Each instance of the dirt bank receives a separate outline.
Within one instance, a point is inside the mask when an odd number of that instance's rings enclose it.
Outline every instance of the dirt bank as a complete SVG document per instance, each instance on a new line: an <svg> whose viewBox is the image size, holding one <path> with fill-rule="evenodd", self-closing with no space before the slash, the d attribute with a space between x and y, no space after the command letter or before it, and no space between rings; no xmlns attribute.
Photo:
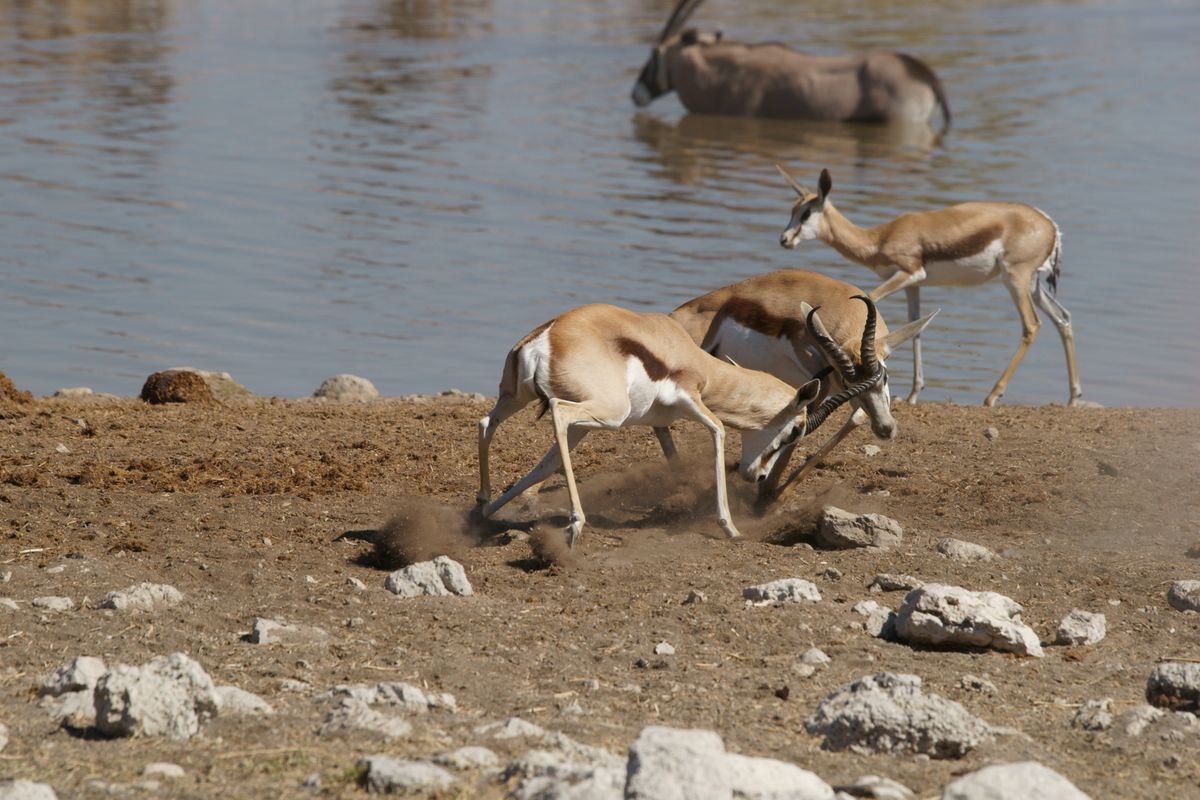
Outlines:
<svg viewBox="0 0 1200 800"><path fill-rule="evenodd" d="M1146 675L1161 656L1200 658L1200 618L1170 610L1164 597L1172 580L1200 577L1199 411L931 405L897 409L901 434L873 457L858 450L874 440L859 432L777 510L756 519L745 487L737 485L735 515L747 541L720 540L701 466L679 478L668 475L648 429L593 434L574 457L589 521L571 563L552 567L535 557L524 535L499 534L476 546L455 542L477 596L399 600L385 593L370 543L343 533L378 529L413 496L437 499L452 511L409 516L442 520L448 529L469 507L477 486L475 424L486 403L453 399L349 405L264 400L226 406L148 406L136 400L37 400L0 406L0 568L13 574L0 593L18 602L17 611L0 610L0 717L12 739L0 757L0 776L46 779L65 797L89 796L88 781L132 782L147 761L176 761L188 776L160 787L160 797L313 796L300 782L318 771L325 796L358 796L353 763L362 755L384 752L422 757L466 744L488 744L504 755L524 752L517 742L489 742L471 733L478 723L515 715L618 752L648 723L715 728L732 750L794 762L835 783L873 772L900 780L928 797L954 776L997 760L1035 759L1061 772L1096 798L1200 797L1198 742L1082 732L1069 724L1080 702L1109 696L1117 713L1142 701ZM260 694L277 709L272 719L217 718L192 742L98 739L58 728L36 704L36 688L57 665L78 654L135 664L172 651L188 652L217 679ZM1106 613L1109 636L1095 648L1048 648L1046 658L918 650L868 637L852 605L868 597L896 607L900 594L870 595L865 587L877 572L901 573L1011 595L1045 642L1072 607ZM843 683L880 670L911 672L990 723L1018 729L956 762L826 753L802 726L820 699ZM311 696L334 683L404 680L455 694L460 711L418 717L412 737L391 742L316 736L323 714ZM905 545L893 552L816 551L806 545L816 508L830 502L852 510L887 513L905 525ZM502 487L532 465L550 443L549 425L530 410L502 426L493 447L493 484ZM185 594L182 605L137 616L98 610L105 592L143 581L172 584ZM744 609L742 586L793 575L815 581L825 597L820 605ZM258 616L306 622L330 632L330 644L294 647L258 646L240 640ZM514 528L565 523L566 494L558 477L500 513ZM978 542L1002 556L975 566L943 559L933 548L946 535ZM816 645L833 661L808 678L792 670L801 653ZM681 426L677 437L700 464L709 448L697 427ZM76 609L61 613L36 611L28 601L42 595L68 595ZM966 673L991 680L995 695L961 688ZM498 796L496 784L476 784L460 796ZM706 593L707 603L681 605L691 588ZM666 639L677 654L656 658L652 648ZM311 684L308 692L280 688L287 678Z"/></svg>

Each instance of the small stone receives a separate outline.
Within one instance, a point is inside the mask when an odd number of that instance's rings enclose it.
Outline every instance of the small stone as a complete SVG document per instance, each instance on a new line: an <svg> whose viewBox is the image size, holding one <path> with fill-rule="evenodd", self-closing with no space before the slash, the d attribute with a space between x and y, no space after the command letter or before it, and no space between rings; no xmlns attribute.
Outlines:
<svg viewBox="0 0 1200 800"><path fill-rule="evenodd" d="M16 601L15 601L10 598L0 598L0 607L5 608L11 611L17 611L19 607Z"/></svg>
<svg viewBox="0 0 1200 800"><path fill-rule="evenodd" d="M983 432L985 437L990 441L994 441L999 438L1000 432L996 427L987 427Z"/></svg>
<svg viewBox="0 0 1200 800"><path fill-rule="evenodd" d="M437 756L433 760L437 764L459 770L478 769L492 769L499 766L499 757L490 749L477 746L468 746Z"/></svg>
<svg viewBox="0 0 1200 800"><path fill-rule="evenodd" d="M34 597L30 602L32 607L44 610L51 611L61 612L70 610L74 608L74 603L69 597L55 596Z"/></svg>
<svg viewBox="0 0 1200 800"><path fill-rule="evenodd" d="M1181 611L1195 611L1200 612L1200 580L1183 580L1174 582L1169 591L1167 597L1170 606Z"/></svg>
<svg viewBox="0 0 1200 800"><path fill-rule="evenodd" d="M912 576L881 573L874 576L868 587L868 591L875 592L910 591L923 585L923 581Z"/></svg>
<svg viewBox="0 0 1200 800"><path fill-rule="evenodd" d="M9 731L6 725L0 722L0 753L4 750L8 743L9 739Z"/></svg>
<svg viewBox="0 0 1200 800"><path fill-rule="evenodd" d="M281 691L294 692L302 693L307 692L312 688L310 683L305 681L292 678L284 678L279 683L279 687Z"/></svg>
<svg viewBox="0 0 1200 800"><path fill-rule="evenodd" d="M76 399L93 396L94 392L90 387L66 387L55 390L51 397L66 399Z"/></svg>
<svg viewBox="0 0 1200 800"><path fill-rule="evenodd" d="M143 583L121 590L108 592L99 607L123 611L149 611L162 607L169 607L182 601L183 595L175 587L164 584Z"/></svg>
<svg viewBox="0 0 1200 800"><path fill-rule="evenodd" d="M881 447L873 444L865 444L860 447L860 452L869 457L873 457L882 452Z"/></svg>
<svg viewBox="0 0 1200 800"><path fill-rule="evenodd" d="M964 690L977 692L989 695L994 695L998 694L998 688L993 682L983 677L968 674L961 677L959 684Z"/></svg>
<svg viewBox="0 0 1200 800"><path fill-rule="evenodd" d="M1166 716L1166 712L1159 708L1146 704L1142 704L1121 714L1117 721L1119 728L1126 736L1133 737L1141 736L1148 727Z"/></svg>
<svg viewBox="0 0 1200 800"><path fill-rule="evenodd" d="M55 447L55 452L62 454L70 454L71 450L65 445L61 443L57 443Z"/></svg>
<svg viewBox="0 0 1200 800"><path fill-rule="evenodd" d="M791 671L796 675L803 678L811 677L816 672L816 668L813 664L800 662L797 662L791 665Z"/></svg>
<svg viewBox="0 0 1200 800"><path fill-rule="evenodd" d="M10 582L13 574L11 570L4 570L0 572L0 583L6 583Z"/></svg>
<svg viewBox="0 0 1200 800"><path fill-rule="evenodd" d="M1108 698L1098 700L1092 700L1084 702L1077 711L1072 720L1072 726L1088 731L1101 731L1109 729L1113 723L1113 718L1110 712L1112 700Z"/></svg>
<svg viewBox="0 0 1200 800"><path fill-rule="evenodd" d="M173 763L165 762L153 762L146 765L142 771L142 776L153 777L172 778L172 779L185 777L186 773L183 767Z"/></svg>
<svg viewBox="0 0 1200 800"><path fill-rule="evenodd" d="M397 759L387 756L378 755L360 759L358 763L359 768L365 770L363 781L369 792L386 793L408 792L416 790L429 790L446 788L455 782L454 776L437 766L427 762Z"/></svg>
<svg viewBox="0 0 1200 800"><path fill-rule="evenodd" d="M375 734L387 740L409 736L412 731L412 725L403 718L379 712L360 700L347 698L342 700L333 710L328 713L318 733L323 736L339 735L355 732L362 732Z"/></svg>
<svg viewBox="0 0 1200 800"><path fill-rule="evenodd" d="M1175 711L1200 712L1200 663L1184 662L1162 662L1154 666L1147 681L1146 698L1154 706Z"/></svg>
<svg viewBox="0 0 1200 800"><path fill-rule="evenodd" d="M540 738L546 735L547 731L539 726L516 717L512 717L502 721L483 724L474 729L476 734L490 736L496 739L506 739L526 737Z"/></svg>
<svg viewBox="0 0 1200 800"><path fill-rule="evenodd" d="M430 561L418 562L407 566L388 575L384 585L387 590L404 598L426 595L435 596L446 596L452 594L467 596L472 595L473 591L461 564L445 556L440 556Z"/></svg>
<svg viewBox="0 0 1200 800"><path fill-rule="evenodd" d="M0 780L0 800L57 800L57 796L52 787L47 784L21 779L16 780Z"/></svg>
<svg viewBox="0 0 1200 800"><path fill-rule="evenodd" d="M365 583L357 577L347 577L346 584L358 590L364 590L367 588Z"/></svg>
<svg viewBox="0 0 1200 800"><path fill-rule="evenodd" d="M832 662L830 657L824 652L818 648L812 647L805 651L801 657L801 661L806 664L813 665L826 665Z"/></svg>
<svg viewBox="0 0 1200 800"><path fill-rule="evenodd" d="M234 686L218 686L215 690L219 699L219 713L223 715L231 713L239 714L268 716L274 713L270 705L258 695L246 691Z"/></svg>
<svg viewBox="0 0 1200 800"><path fill-rule="evenodd" d="M903 538L903 529L895 520L879 514L855 514L833 506L823 508L818 524L817 542L824 547L842 549L869 547L885 549L899 545Z"/></svg>
<svg viewBox="0 0 1200 800"><path fill-rule="evenodd" d="M309 585L315 585L319 582L314 577L310 575L306 575L304 578L304 582Z"/></svg>
<svg viewBox="0 0 1200 800"><path fill-rule="evenodd" d="M775 580L764 584L747 587L743 589L743 595L745 599L754 604L775 604L809 602L818 602L822 599L820 593L815 585L808 581L797 578Z"/></svg>
<svg viewBox="0 0 1200 800"><path fill-rule="evenodd" d="M1089 800L1088 796L1075 787L1071 782L1056 772L1035 762L1021 762L989 766L951 782L943 791L942 800L1052 800Z"/></svg>
<svg viewBox="0 0 1200 800"><path fill-rule="evenodd" d="M380 394L372 382L364 378L348 374L339 374L324 380L314 392L312 396L336 402L368 402L379 398Z"/></svg>
<svg viewBox="0 0 1200 800"><path fill-rule="evenodd" d="M220 702L211 679L201 666L183 653L174 653L168 656L159 657L140 667L120 665L110 668L98 682L94 691L97 730L111 736L164 736L181 742L197 734L203 721L216 715Z"/></svg>
<svg viewBox="0 0 1200 800"><path fill-rule="evenodd" d="M890 779L872 775L867 775L859 778L851 784L835 786L834 790L840 794L835 796L835 800L842 800L842 798L868 798L872 800L915 800L916 796L910 789L896 781Z"/></svg>
<svg viewBox="0 0 1200 800"><path fill-rule="evenodd" d="M1093 645L1103 640L1106 634L1106 619L1104 615L1076 609L1068 613L1059 624L1056 634L1056 645L1083 646Z"/></svg>
<svg viewBox="0 0 1200 800"><path fill-rule="evenodd" d="M655 655L674 655L676 651L672 645L665 641L662 641L655 645L654 650Z"/></svg>
<svg viewBox="0 0 1200 800"><path fill-rule="evenodd" d="M1020 620L1021 606L1010 598L993 592L973 592L960 587L937 584L927 584L906 594L895 621L896 633L901 640L914 643L938 645L953 644L972 647L983 647L1042 658L1043 652L1036 633Z"/></svg>
<svg viewBox="0 0 1200 800"><path fill-rule="evenodd" d="M291 624L269 619L257 618L248 639L251 643L264 645L273 644L313 644L326 642L329 638L329 634L318 627L301 624Z"/></svg>
<svg viewBox="0 0 1200 800"><path fill-rule="evenodd" d="M843 576L843 572L835 567L829 566L818 572L818 577L820 577L832 581L840 580Z"/></svg>
<svg viewBox="0 0 1200 800"><path fill-rule="evenodd" d="M688 595L683 601L684 605L703 603L707 601L707 596L702 592L694 589L689 591Z"/></svg>
<svg viewBox="0 0 1200 800"><path fill-rule="evenodd" d="M996 554L988 548L977 544L953 538L944 538L937 544L937 551L940 555L954 560L966 562L983 562L990 561L996 558Z"/></svg>
<svg viewBox="0 0 1200 800"><path fill-rule="evenodd" d="M45 572L48 574L59 574L63 573L66 569L66 565L61 564L50 567L46 567Z"/></svg>

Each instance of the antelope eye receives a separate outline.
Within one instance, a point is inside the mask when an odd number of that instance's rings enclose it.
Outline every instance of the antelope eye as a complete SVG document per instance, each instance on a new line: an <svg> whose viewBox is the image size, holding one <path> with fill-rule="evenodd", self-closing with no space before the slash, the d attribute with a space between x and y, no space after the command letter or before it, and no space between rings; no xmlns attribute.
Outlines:
<svg viewBox="0 0 1200 800"><path fill-rule="evenodd" d="M802 222L807 221L811 214L811 208L805 210L801 216L800 221Z"/></svg>

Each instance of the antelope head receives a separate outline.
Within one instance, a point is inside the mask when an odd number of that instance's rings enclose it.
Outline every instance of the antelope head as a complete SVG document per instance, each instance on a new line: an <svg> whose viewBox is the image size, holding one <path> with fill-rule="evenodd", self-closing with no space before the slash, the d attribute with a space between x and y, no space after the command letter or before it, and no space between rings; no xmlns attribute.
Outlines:
<svg viewBox="0 0 1200 800"><path fill-rule="evenodd" d="M795 248L799 242L819 238L827 199L832 187L831 177L827 169L823 169L819 177L818 192L814 193L799 183L777 163L777 169L796 193L799 198L793 206L789 223L780 237L780 246L790 249Z"/></svg>
<svg viewBox="0 0 1200 800"><path fill-rule="evenodd" d="M812 405L820 393L820 382L814 379L802 386L791 403L760 431L743 431L743 456L739 470L744 479L757 482L766 478L780 455L798 440L819 428L833 411L848 402L886 385L886 369L875 353L876 308L867 297L858 296L867 306L868 314L861 345L862 365L855 370L846 353L828 336L814 337L830 362L853 370L854 379L845 383L845 388L816 406ZM812 328L816 310L810 308L807 317L808 325Z"/></svg>
<svg viewBox="0 0 1200 800"><path fill-rule="evenodd" d="M661 95L669 92L674 88L671 82L669 64L676 53L686 47L698 44L711 44L720 40L721 33L705 34L693 29L683 30L683 26L703 0L680 0L671 14L638 78L632 91L633 103L639 107L644 107Z"/></svg>
<svg viewBox="0 0 1200 800"><path fill-rule="evenodd" d="M867 304L867 317L860 346L860 363L856 366L849 355L830 335L813 308L807 303L801 302L801 312L805 315L806 326L824 353L831 371L836 372L843 386L848 387L870 379L878 372L883 375L870 388L863 391L857 401L869 417L873 433L880 439L892 439L896 436L897 425L892 414L885 359L898 347L920 333L937 314L937 310L918 320L909 323L879 340L875 337L877 316L874 304L865 296L859 295L852 298Z"/></svg>

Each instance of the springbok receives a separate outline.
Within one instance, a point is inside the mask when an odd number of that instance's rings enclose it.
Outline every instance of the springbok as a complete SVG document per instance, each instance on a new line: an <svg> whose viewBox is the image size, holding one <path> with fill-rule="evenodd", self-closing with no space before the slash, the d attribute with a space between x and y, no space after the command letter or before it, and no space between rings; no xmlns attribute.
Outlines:
<svg viewBox="0 0 1200 800"><path fill-rule="evenodd" d="M940 106L946 129L952 117L940 79L927 65L913 57L899 53L879 51L846 56L820 56L798 52L778 43L749 44L724 40L720 33L706 34L682 27L703 0L681 0L672 12L634 86L631 99L640 108L661 95L675 89L687 110L706 114L864 122L927 121L935 106Z"/></svg>
<svg viewBox="0 0 1200 800"><path fill-rule="evenodd" d="M929 211L906 214L867 230L857 226L840 213L828 199L833 184L827 168L820 173L817 192L806 189L777 164L780 172L799 197L792 208L790 220L779 241L784 248L795 248L801 240L820 239L847 258L871 268L885 281L869 294L875 302L904 288L911 320L920 316L919 286L975 286L999 277L1009 292L1022 320L1023 334L1017 350L983 403L994 406L1039 331L1040 323L1034 307L1040 308L1057 328L1065 351L1070 394L1068 405L1078 404L1081 394L1070 314L1055 297L1061 262L1061 233L1056 223L1041 210L1021 203L969 202ZM912 389L906 401L914 404L924 384L919 337L913 337L914 367Z"/></svg>
<svg viewBox="0 0 1200 800"><path fill-rule="evenodd" d="M562 467L572 507L567 542L572 549L585 522L568 453L593 429L646 425L659 429L680 418L694 419L711 432L714 444L718 520L727 537L739 536L728 507L724 461L725 425L743 432L739 473L747 480L765 479L782 450L818 428L834 409L871 389L885 377L881 367L809 411L820 392L820 382L812 379L797 390L772 375L727 363L702 351L676 321L663 314L636 313L609 305L586 305L565 313L534 329L511 349L506 360L494 409L479 422L480 488L476 499L485 518ZM539 398L552 417L556 442L533 469L495 500L490 502L489 447L498 424ZM873 306L863 338L873 342ZM663 447L673 460L674 447Z"/></svg>
<svg viewBox="0 0 1200 800"><path fill-rule="evenodd" d="M809 457L803 467L789 483L797 482L845 437L869 420L874 434L881 439L893 439L897 428L891 409L886 367L882 359L924 329L937 312L891 333L880 317L876 335L867 339L863 334L875 311L854 301L866 299L854 285L804 270L784 270L757 275L686 302L670 313L699 346L713 356L729 359L746 368L765 371L793 386L833 376L822 384L827 390L835 385L850 386L883 368L885 377L853 401L854 412L840 430ZM761 498L774 494L793 450L790 446L777 460L769 477L758 485ZM674 452L668 429L655 430L668 455ZM819 317L808 313L815 307L822 311Z"/></svg>

